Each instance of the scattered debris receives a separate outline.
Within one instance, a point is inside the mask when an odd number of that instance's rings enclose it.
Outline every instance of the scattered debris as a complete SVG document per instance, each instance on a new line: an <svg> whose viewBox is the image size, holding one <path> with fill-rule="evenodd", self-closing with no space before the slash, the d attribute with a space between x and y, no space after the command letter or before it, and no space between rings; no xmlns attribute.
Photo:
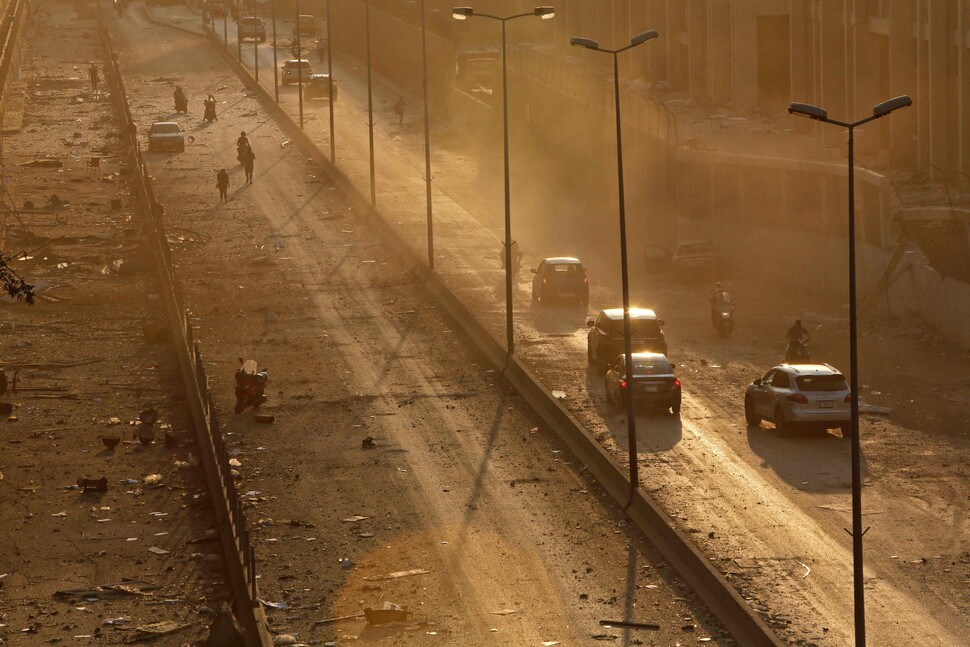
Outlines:
<svg viewBox="0 0 970 647"><path fill-rule="evenodd" d="M182 624L170 620L166 620L150 624L139 626L133 630L137 633L126 641L131 643L151 640L176 633L190 626L192 623Z"/></svg>
<svg viewBox="0 0 970 647"><path fill-rule="evenodd" d="M43 159L37 159L31 160L17 164L18 167L27 167L50 168L60 168L64 165L60 160L51 158L45 158Z"/></svg>
<svg viewBox="0 0 970 647"><path fill-rule="evenodd" d="M368 436L362 440L361 447L363 449L371 449L376 448L376 444L375 440L372 436Z"/></svg>
<svg viewBox="0 0 970 647"><path fill-rule="evenodd" d="M502 610L490 612L492 615L496 615L503 616L510 615L518 613L518 610L512 609L502 609Z"/></svg>
<svg viewBox="0 0 970 647"><path fill-rule="evenodd" d="M160 485L163 479L162 475L158 474L150 474L143 479L143 484L146 486L155 486Z"/></svg>
<svg viewBox="0 0 970 647"><path fill-rule="evenodd" d="M557 399L558 400L565 400L567 396L565 392L561 390L553 390L552 393L553 397Z"/></svg>
<svg viewBox="0 0 970 647"><path fill-rule="evenodd" d="M392 622L406 622L408 617L408 612L400 606L394 603L388 602L384 602L381 609L364 608L364 615L368 623L373 625L386 624Z"/></svg>
<svg viewBox="0 0 970 647"><path fill-rule="evenodd" d="M154 554L159 556L166 555L170 553L170 551L160 548L153 546L148 548L148 551Z"/></svg>
<svg viewBox="0 0 970 647"><path fill-rule="evenodd" d="M82 492L86 493L93 492L106 493L108 489L108 480L104 476L99 479L91 479L82 476L78 478L77 483Z"/></svg>
<svg viewBox="0 0 970 647"><path fill-rule="evenodd" d="M259 602L263 605L270 608L275 609L284 610L288 609L288 605L285 601L273 603L265 600L259 597Z"/></svg>
<svg viewBox="0 0 970 647"><path fill-rule="evenodd" d="M328 618L320 620L314 622L312 626L317 626L346 620L363 618L366 616L362 613L358 614L348 615Z"/></svg>
<svg viewBox="0 0 970 647"><path fill-rule="evenodd" d="M102 435L101 440L105 447L109 449L114 449L119 444L121 440L120 436L112 436Z"/></svg>
<svg viewBox="0 0 970 647"><path fill-rule="evenodd" d="M220 610L209 629L208 637L205 643L206 647L245 647L245 630L234 616L226 602L222 602Z"/></svg>
<svg viewBox="0 0 970 647"><path fill-rule="evenodd" d="M364 520L371 518L370 517L358 515L356 515L343 519L340 521L352 523L357 522Z"/></svg>
<svg viewBox="0 0 970 647"><path fill-rule="evenodd" d="M254 422L262 424L272 424L275 420L275 416L267 414L258 413L254 415Z"/></svg>
<svg viewBox="0 0 970 647"><path fill-rule="evenodd" d="M888 407L873 405L859 401L859 413L878 415L891 415L892 409Z"/></svg>
<svg viewBox="0 0 970 647"><path fill-rule="evenodd" d="M430 573L430 570L420 569L410 569L412 570L399 571L381 575L364 577L363 579L369 581L375 581L400 578L410 576Z"/></svg>
<svg viewBox="0 0 970 647"><path fill-rule="evenodd" d="M615 627L624 628L654 630L659 630L661 626L655 623L644 623L628 621L612 620L600 620L599 625L612 628Z"/></svg>

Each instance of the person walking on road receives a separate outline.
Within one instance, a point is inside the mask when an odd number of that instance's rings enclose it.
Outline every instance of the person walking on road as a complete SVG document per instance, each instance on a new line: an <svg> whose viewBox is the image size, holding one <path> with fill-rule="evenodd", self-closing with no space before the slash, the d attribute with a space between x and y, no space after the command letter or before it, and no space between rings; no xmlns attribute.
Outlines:
<svg viewBox="0 0 970 647"><path fill-rule="evenodd" d="M253 183L253 175L255 154L250 146L243 153L243 164L247 183Z"/></svg>
<svg viewBox="0 0 970 647"><path fill-rule="evenodd" d="M98 67L96 63L91 63L89 70L89 77L92 89L93 92L97 93L100 80L99 72Z"/></svg>
<svg viewBox="0 0 970 647"><path fill-rule="evenodd" d="M221 169L217 174L216 186L219 190L220 194L220 202L227 202L228 200L227 193L229 185L229 177L225 169Z"/></svg>
<svg viewBox="0 0 970 647"><path fill-rule="evenodd" d="M318 38L315 42L317 54L320 62L324 62L326 56L327 42L322 38Z"/></svg>
<svg viewBox="0 0 970 647"><path fill-rule="evenodd" d="M394 113L398 116L398 124L399 126L403 125L404 114L405 106L406 105L402 95L400 96L398 101L394 104L393 109Z"/></svg>

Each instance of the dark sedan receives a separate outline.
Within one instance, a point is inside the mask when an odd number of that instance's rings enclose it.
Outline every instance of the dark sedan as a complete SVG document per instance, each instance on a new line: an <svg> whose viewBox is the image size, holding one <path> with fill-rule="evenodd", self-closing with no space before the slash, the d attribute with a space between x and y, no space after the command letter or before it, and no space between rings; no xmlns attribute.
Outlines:
<svg viewBox="0 0 970 647"><path fill-rule="evenodd" d="M534 275L532 289L532 298L535 303L546 304L555 301L568 301L586 305L589 300L589 284L586 269L579 259L571 257L553 257L542 260L536 269L531 270Z"/></svg>
<svg viewBox="0 0 970 647"><path fill-rule="evenodd" d="M614 403L617 408L625 407L628 394L633 388L635 404L658 407L676 416L680 414L682 394L680 381L674 373L675 364L669 363L664 354L645 352L632 354L633 360L632 379L628 377L625 354L619 356L606 373L605 382L607 400Z"/></svg>

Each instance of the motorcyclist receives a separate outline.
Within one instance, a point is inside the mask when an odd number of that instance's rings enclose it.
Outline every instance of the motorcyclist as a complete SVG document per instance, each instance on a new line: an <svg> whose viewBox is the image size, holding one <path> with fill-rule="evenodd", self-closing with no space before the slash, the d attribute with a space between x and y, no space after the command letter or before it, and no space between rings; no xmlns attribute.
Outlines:
<svg viewBox="0 0 970 647"><path fill-rule="evenodd" d="M215 108L216 108L216 101L213 95L210 94L204 101L203 103L205 107L205 114L204 118L211 121L217 119Z"/></svg>
<svg viewBox="0 0 970 647"><path fill-rule="evenodd" d="M802 324L801 319L796 319L793 326L788 329L786 336L789 346L789 355L801 356L805 356L805 343L811 340L808 330Z"/></svg>
<svg viewBox="0 0 970 647"><path fill-rule="evenodd" d="M721 308L725 306L731 307L732 300L730 295L723 287L722 282L717 282L710 298L710 313L712 324L717 324Z"/></svg>
<svg viewBox="0 0 970 647"><path fill-rule="evenodd" d="M244 160L243 152L251 147L245 131L241 131L240 135L237 139L236 146L237 144L237 160L242 164Z"/></svg>

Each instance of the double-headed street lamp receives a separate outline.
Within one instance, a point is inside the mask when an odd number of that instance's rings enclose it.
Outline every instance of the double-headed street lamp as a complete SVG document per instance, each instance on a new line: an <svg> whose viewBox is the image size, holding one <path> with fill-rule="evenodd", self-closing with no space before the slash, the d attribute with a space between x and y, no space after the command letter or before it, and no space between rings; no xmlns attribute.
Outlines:
<svg viewBox="0 0 970 647"><path fill-rule="evenodd" d="M626 393L630 481L630 497L626 506L632 504L633 495L639 485L638 472L635 403L632 382L634 367L632 353L632 337L630 309L624 183L622 148L620 99L618 65L618 54L658 37L658 31L648 30L640 33L631 38L629 45L615 50L601 48L598 42L592 39L579 37L570 38L570 43L592 50L611 54L613 59L616 128L620 238L621 256L621 273L624 325L624 349L626 360L625 364L631 386Z"/></svg>
<svg viewBox="0 0 970 647"><path fill-rule="evenodd" d="M862 528L861 495L862 486L861 473L861 451L859 429L858 392L857 314L856 299L855 225L854 171L854 128L885 116L897 109L912 105L910 96L903 95L883 102L875 106L871 115L851 123L830 119L825 109L806 103L791 103L788 108L789 113L840 126L848 129L848 254L850 362L852 511L854 605L855 625L855 646L860 647L865 646L865 618L862 539L865 532Z"/></svg>
<svg viewBox="0 0 970 647"><path fill-rule="evenodd" d="M552 6L536 6L532 12L517 14L505 17L475 12L472 7L453 7L452 17L457 20L464 20L473 16L493 19L501 22L502 28L501 36L503 101L504 170L505 214L505 242L506 305L507 351L508 355L514 354L512 270L512 249L510 207L509 140L507 88L506 43L506 23L511 20L529 16L536 16L544 20L553 18L556 14Z"/></svg>

